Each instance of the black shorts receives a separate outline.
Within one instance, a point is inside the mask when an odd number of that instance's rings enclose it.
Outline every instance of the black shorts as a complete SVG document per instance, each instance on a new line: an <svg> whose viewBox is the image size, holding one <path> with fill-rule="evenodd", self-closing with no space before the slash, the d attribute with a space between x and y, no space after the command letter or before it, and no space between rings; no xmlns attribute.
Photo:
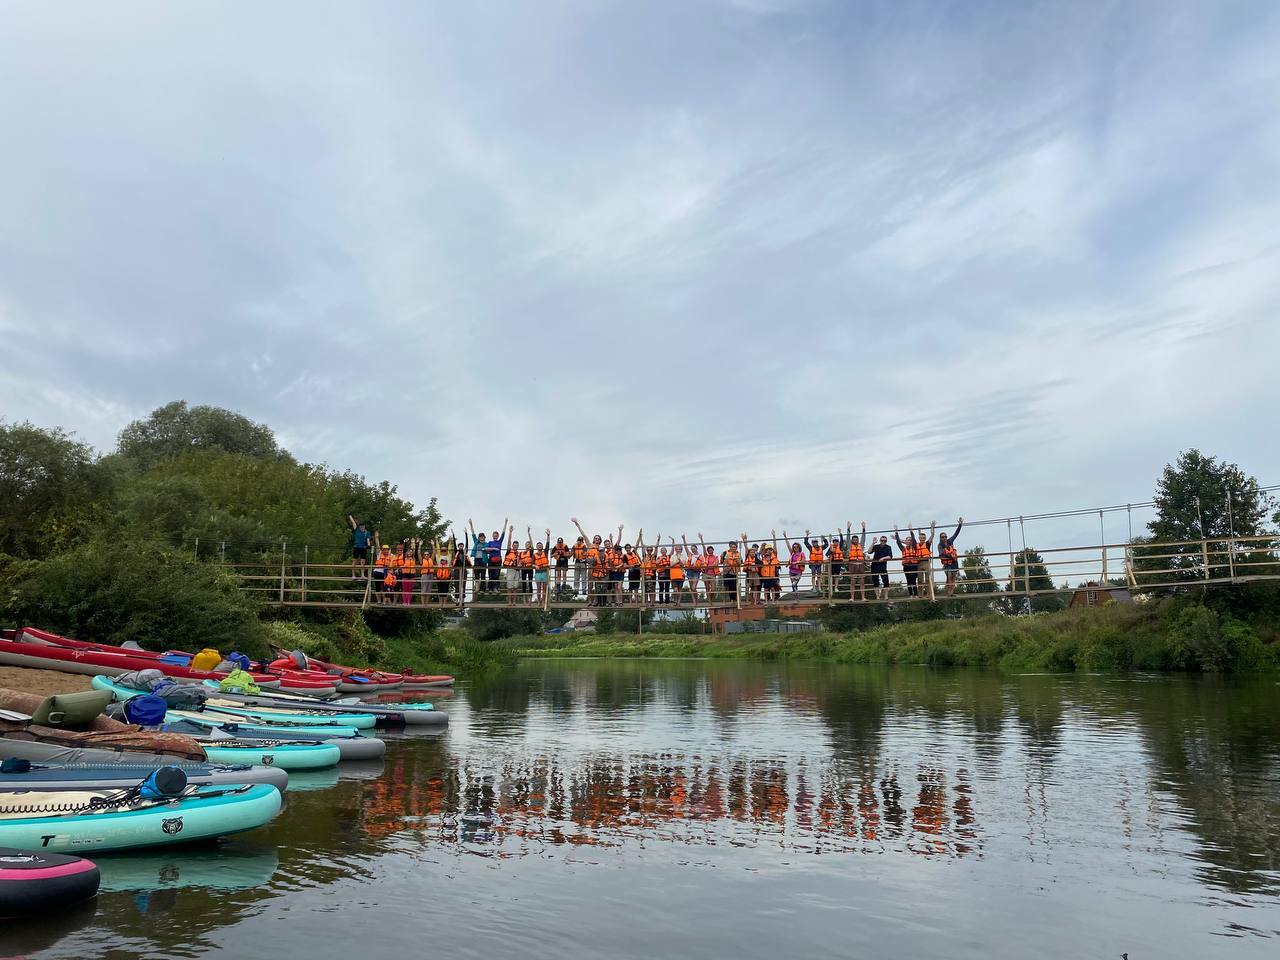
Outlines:
<svg viewBox="0 0 1280 960"><path fill-rule="evenodd" d="M367 560L368 556L368 547L352 547L352 558L358 560Z"/></svg>
<svg viewBox="0 0 1280 960"><path fill-rule="evenodd" d="M620 570L609 571L608 578L611 582L621 582L624 577L624 571Z"/></svg>
<svg viewBox="0 0 1280 960"><path fill-rule="evenodd" d="M764 590L776 590L780 588L780 582L778 577L763 577L761 580L761 585Z"/></svg>
<svg viewBox="0 0 1280 960"><path fill-rule="evenodd" d="M556 569L567 569L569 565L567 558L558 558L555 565Z"/></svg>

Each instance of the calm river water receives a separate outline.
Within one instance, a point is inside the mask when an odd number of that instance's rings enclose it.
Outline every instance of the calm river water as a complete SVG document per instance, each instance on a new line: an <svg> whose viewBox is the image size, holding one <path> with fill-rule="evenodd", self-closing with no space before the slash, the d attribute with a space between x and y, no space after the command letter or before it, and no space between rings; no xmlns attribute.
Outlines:
<svg viewBox="0 0 1280 960"><path fill-rule="evenodd" d="M1164 677L1070 676L650 660L529 662L497 680L464 685L439 704L452 713L447 734L391 740L385 763L294 779L285 810L271 826L215 848L101 858L104 894L80 911L34 926L0 928L4 953L73 958L105 956L372 958L402 956L567 958L1048 957L1280 957L1280 687L1274 678L1227 682Z"/></svg>

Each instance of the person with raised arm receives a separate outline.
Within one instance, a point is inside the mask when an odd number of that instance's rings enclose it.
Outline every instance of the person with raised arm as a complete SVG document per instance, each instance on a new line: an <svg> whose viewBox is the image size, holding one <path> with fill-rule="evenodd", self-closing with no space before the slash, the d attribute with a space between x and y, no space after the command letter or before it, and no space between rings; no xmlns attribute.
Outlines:
<svg viewBox="0 0 1280 960"><path fill-rule="evenodd" d="M725 594L725 601L736 605L739 601L738 586L742 557L736 541L730 540L721 557L721 566L723 578L722 583ZM743 539L745 543L745 533Z"/></svg>
<svg viewBox="0 0 1280 960"><path fill-rule="evenodd" d="M828 565L828 583L832 598L839 595L844 583L844 557L845 553L844 540L844 534L837 528L830 541L826 554Z"/></svg>
<svg viewBox="0 0 1280 960"><path fill-rule="evenodd" d="M430 545L419 538L416 542L416 558L418 566L418 587L421 603L425 605L430 603L435 571L435 557Z"/></svg>
<svg viewBox="0 0 1280 960"><path fill-rule="evenodd" d="M703 572L704 588L709 606L715 602L718 595L720 585L718 581L720 574L719 558L713 546L706 544L703 535L699 532L697 536L702 549L701 563Z"/></svg>
<svg viewBox="0 0 1280 960"><path fill-rule="evenodd" d="M571 552L570 547L565 542L563 537L558 537L555 544L549 550L554 573L554 579L553 598L559 598L567 586L568 569Z"/></svg>
<svg viewBox="0 0 1280 960"><path fill-rule="evenodd" d="M577 529L585 546L583 553L585 567L584 586L584 595L592 606L598 605L600 592L599 587L602 577L602 562L600 538L597 534L594 538L587 533L577 517L570 517L571 521Z"/></svg>
<svg viewBox="0 0 1280 960"><path fill-rule="evenodd" d="M949 536L944 532L938 533L938 551L945 578L945 586L944 591L946 596L953 596L955 591L959 566L958 553L954 543L963 527L964 518L960 517L954 532Z"/></svg>
<svg viewBox="0 0 1280 960"><path fill-rule="evenodd" d="M691 603L696 606L698 601L698 586L701 580L702 573L701 558L697 551L690 547L686 535L682 533L681 541L686 559L685 572L691 594Z"/></svg>
<svg viewBox="0 0 1280 960"><path fill-rule="evenodd" d="M931 568L932 550L937 525L935 520L931 524L927 538L923 528L919 529L916 541L917 591L920 596L931 601L935 599L934 585Z"/></svg>
<svg viewBox="0 0 1280 960"><path fill-rule="evenodd" d="M520 583L519 551L515 535L515 529L513 525L508 528L508 539L502 562L507 604L514 604Z"/></svg>
<svg viewBox="0 0 1280 960"><path fill-rule="evenodd" d="M609 568L609 586L612 605L621 606L623 602L623 586L626 575L625 554L622 539L624 525L618 524L617 537L612 546Z"/></svg>
<svg viewBox="0 0 1280 960"><path fill-rule="evenodd" d="M780 567L778 555L776 530L771 530L771 542L764 545L760 558L759 572L761 593L764 603L776 603L780 597Z"/></svg>
<svg viewBox="0 0 1280 960"><path fill-rule="evenodd" d="M352 539L352 545L351 580L363 578L367 572L370 545L372 538L364 521L356 521L352 515L348 513L348 520L353 532Z"/></svg>
<svg viewBox="0 0 1280 960"><path fill-rule="evenodd" d="M866 523L864 519L861 523L861 534L855 537L852 533L851 521L847 521L848 539L845 552L850 590L850 600L858 602L864 601L866 594L866 554L867 544Z"/></svg>
<svg viewBox="0 0 1280 960"><path fill-rule="evenodd" d="M533 560L533 544L531 532L531 527L526 528L527 535L523 548L518 550L518 555L520 574L520 591L524 602L532 602L534 565Z"/></svg>
<svg viewBox="0 0 1280 960"><path fill-rule="evenodd" d="M640 593L642 576L643 528L639 528L635 545L627 544L624 550L624 564L627 576L628 592L628 602L639 603L642 598Z"/></svg>
<svg viewBox="0 0 1280 960"><path fill-rule="evenodd" d="M742 547L742 557L744 589L748 604L752 606L759 606L761 599L761 588L759 568L760 560L760 545L752 543L748 548L746 534L741 537Z"/></svg>
<svg viewBox="0 0 1280 960"><path fill-rule="evenodd" d="M804 568L804 556L800 542L792 542L784 528L783 535L783 541L790 543L787 569L791 585L792 594L798 594L800 589L800 583Z"/></svg>
<svg viewBox="0 0 1280 960"><path fill-rule="evenodd" d="M677 605L681 605L683 589L686 577L686 570L685 561L682 555L682 547L676 544L674 537L670 537L670 551L669 576L671 592L671 602Z"/></svg>
<svg viewBox="0 0 1280 960"><path fill-rule="evenodd" d="M918 597L917 578L918 571L917 562L917 544L909 523L907 529L907 539L905 544L900 536L898 526L894 524L894 539L898 546L900 551L901 564L907 586L907 593L909 597Z"/></svg>
<svg viewBox="0 0 1280 960"><path fill-rule="evenodd" d="M873 538L869 551L870 561L871 584L874 591L875 598L879 600L887 599L889 587L888 563L893 557L892 548L889 544L886 536L882 535L876 543Z"/></svg>
<svg viewBox="0 0 1280 960"><path fill-rule="evenodd" d="M585 599L588 595L590 570L587 557L590 544L585 535L579 534L573 546L572 551L574 578L574 597L581 596Z"/></svg>
<svg viewBox="0 0 1280 960"><path fill-rule="evenodd" d="M816 538L811 542L810 537L810 531L806 529L804 537L804 544L808 552L809 565L811 578L811 591L819 593L823 592L822 575L827 543L824 538L820 545Z"/></svg>
<svg viewBox="0 0 1280 960"><path fill-rule="evenodd" d="M658 586L657 581L657 547L650 545L646 545L641 555L641 570L642 594L645 605L650 605L656 603ZM660 544L661 538L659 533L658 541Z"/></svg>
<svg viewBox="0 0 1280 960"><path fill-rule="evenodd" d="M475 571L474 578L474 591L478 594L487 590L487 572L488 560L487 539L483 532L477 533L473 522L469 517L467 523L470 535L469 558Z"/></svg>
<svg viewBox="0 0 1280 960"><path fill-rule="evenodd" d="M502 570L503 548L509 522L509 517L504 519L501 531L497 530L493 531L491 536L485 543L485 584L483 588L485 592L497 592L499 588L500 571ZM479 590L479 577L477 573L477 587Z"/></svg>
<svg viewBox="0 0 1280 960"><path fill-rule="evenodd" d="M544 540L535 544L533 552L533 580L535 591L533 602L540 607L546 604L548 589L550 559L547 546L550 542L550 529L546 528Z"/></svg>

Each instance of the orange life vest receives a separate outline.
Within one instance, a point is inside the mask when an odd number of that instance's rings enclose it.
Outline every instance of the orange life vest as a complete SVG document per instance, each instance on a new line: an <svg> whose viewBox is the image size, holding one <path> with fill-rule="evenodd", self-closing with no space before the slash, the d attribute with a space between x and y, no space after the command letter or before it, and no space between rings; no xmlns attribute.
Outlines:
<svg viewBox="0 0 1280 960"><path fill-rule="evenodd" d="M778 570L778 565L776 556L771 551L765 554L760 566L760 573L762 577L767 579L777 576Z"/></svg>
<svg viewBox="0 0 1280 960"><path fill-rule="evenodd" d="M815 544L816 545L811 546L809 554L809 561L813 564L821 564L823 560L823 553L821 547Z"/></svg>
<svg viewBox="0 0 1280 960"><path fill-rule="evenodd" d="M650 555L646 555L641 561L640 565L643 575L648 578L653 578L656 568L656 560Z"/></svg>
<svg viewBox="0 0 1280 960"><path fill-rule="evenodd" d="M549 558L545 552L539 552L534 554L534 566L538 569L546 569L548 566Z"/></svg>
<svg viewBox="0 0 1280 960"><path fill-rule="evenodd" d="M598 565L600 557L600 549L593 545L587 549L586 555L588 560Z"/></svg>
<svg viewBox="0 0 1280 960"><path fill-rule="evenodd" d="M567 545L563 544L558 544L552 548L551 555L557 559L567 559L569 555L569 549Z"/></svg>
<svg viewBox="0 0 1280 960"><path fill-rule="evenodd" d="M575 561L580 562L584 561L587 556L587 548L585 544L574 544L573 551L573 557Z"/></svg>
<svg viewBox="0 0 1280 960"><path fill-rule="evenodd" d="M832 542L830 549L830 558L832 561L841 562L844 558L844 553L842 548L838 542Z"/></svg>
<svg viewBox="0 0 1280 960"><path fill-rule="evenodd" d="M925 561L931 558L932 554L929 546L926 542L922 541L918 543L916 551L916 558L917 562Z"/></svg>
<svg viewBox="0 0 1280 960"><path fill-rule="evenodd" d="M736 548L730 547L724 553L722 560L726 573L736 573L740 565L740 555Z"/></svg>
<svg viewBox="0 0 1280 960"><path fill-rule="evenodd" d="M947 561L951 563L955 563L959 557L956 549L950 542L947 545L941 548L940 552L942 557Z"/></svg>
<svg viewBox="0 0 1280 960"><path fill-rule="evenodd" d="M532 566L533 556L530 550L520 550L518 554L518 565L522 568L528 568Z"/></svg>
<svg viewBox="0 0 1280 960"><path fill-rule="evenodd" d="M851 561L861 561L865 559L864 551L859 540L852 540L847 558Z"/></svg>
<svg viewBox="0 0 1280 960"><path fill-rule="evenodd" d="M633 551L628 551L625 556L626 565L632 568L642 566L640 555Z"/></svg>
<svg viewBox="0 0 1280 960"><path fill-rule="evenodd" d="M701 562L702 567L708 576L716 576L719 572L719 561L714 551L703 555Z"/></svg>
<svg viewBox="0 0 1280 960"><path fill-rule="evenodd" d="M514 548L509 548L506 552L502 562L503 566L508 568L517 566L518 560L517 553Z"/></svg>
<svg viewBox="0 0 1280 960"><path fill-rule="evenodd" d="M420 568L421 574L425 576L434 576L435 570L435 561L429 556L423 558Z"/></svg>
<svg viewBox="0 0 1280 960"><path fill-rule="evenodd" d="M679 581L684 579L684 568L683 561L677 556L672 556L670 563L670 578L674 581Z"/></svg>
<svg viewBox="0 0 1280 960"><path fill-rule="evenodd" d="M917 556L916 547L912 544L902 546L901 561L904 565L915 564Z"/></svg>

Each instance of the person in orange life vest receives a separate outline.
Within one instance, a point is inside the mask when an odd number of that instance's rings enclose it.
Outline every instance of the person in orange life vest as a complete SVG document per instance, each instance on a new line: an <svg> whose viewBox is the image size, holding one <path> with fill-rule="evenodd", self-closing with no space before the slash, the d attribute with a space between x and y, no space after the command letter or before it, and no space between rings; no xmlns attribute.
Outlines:
<svg viewBox="0 0 1280 960"><path fill-rule="evenodd" d="M574 566L574 595L586 597L589 589L589 568L587 560L587 554L589 543L585 536L579 534L572 549L572 555Z"/></svg>
<svg viewBox="0 0 1280 960"><path fill-rule="evenodd" d="M720 583L720 569L719 558L713 546L707 545L702 534L698 533L698 539L702 549L701 566L703 573L703 582L708 604L712 604L718 599Z"/></svg>
<svg viewBox="0 0 1280 960"><path fill-rule="evenodd" d="M759 544L747 545L746 533L740 536L742 563L742 577L744 585L744 592L748 605L758 606L760 602Z"/></svg>
<svg viewBox="0 0 1280 960"><path fill-rule="evenodd" d="M418 564L416 558L416 540L411 539L406 542L398 564L397 576L401 590L401 605L406 606L411 605L414 590L417 585Z"/></svg>
<svg viewBox="0 0 1280 960"><path fill-rule="evenodd" d="M828 585L833 597L839 594L844 585L844 542L841 534L837 527L837 532L833 535L826 553L829 569Z"/></svg>
<svg viewBox="0 0 1280 960"><path fill-rule="evenodd" d="M380 543L379 535L375 532L374 560L371 569L372 590L376 596L376 603L380 604L384 603L383 596L385 589L385 578L390 568L392 556L390 547Z"/></svg>
<svg viewBox="0 0 1280 960"><path fill-rule="evenodd" d="M638 533L636 545L626 544L623 553L624 566L627 574L628 592L630 596L630 602L638 602L640 598L642 571L643 529L641 528Z"/></svg>
<svg viewBox="0 0 1280 960"><path fill-rule="evenodd" d="M520 572L520 592L531 597L533 584L533 544L530 533L522 547L517 550L518 567Z"/></svg>
<svg viewBox="0 0 1280 960"><path fill-rule="evenodd" d="M659 545L654 562L657 588L657 604L670 603L670 558L666 548Z"/></svg>
<svg viewBox="0 0 1280 960"><path fill-rule="evenodd" d="M639 565L642 602L647 605L655 602L657 595L657 561L656 548L651 545L645 545L643 539L643 531L641 530L636 542L640 548L640 556ZM658 537L660 543L660 533Z"/></svg>
<svg viewBox="0 0 1280 960"><path fill-rule="evenodd" d="M900 537L898 527L894 524L894 538L901 552L901 563L907 585L907 592L909 597L918 597L917 580L917 550L916 541L909 524L906 543Z"/></svg>
<svg viewBox="0 0 1280 960"><path fill-rule="evenodd" d="M828 546L828 542L824 537L820 544L816 539L810 542L810 531L806 529L804 539L804 545L808 551L811 580L811 590L822 593L826 587L823 581L823 567Z"/></svg>
<svg viewBox="0 0 1280 960"><path fill-rule="evenodd" d="M778 556L776 531L771 530L772 542L765 546L761 557L759 571L761 592L765 603L776 602L780 597L780 565Z"/></svg>
<svg viewBox="0 0 1280 960"><path fill-rule="evenodd" d="M932 575L932 551L936 530L936 521L932 521L927 538L923 529L917 531L917 549L916 553L917 565L917 592L922 597L927 597L930 601L935 600L935 587Z"/></svg>
<svg viewBox="0 0 1280 960"><path fill-rule="evenodd" d="M550 548L550 555L554 573L554 587L553 596L557 596L566 588L571 550L562 537L558 537L555 545Z"/></svg>
<svg viewBox="0 0 1280 960"><path fill-rule="evenodd" d="M511 526L508 531L509 535L507 546L502 562L507 602L513 604L520 585L520 578L519 549L514 533L514 526Z"/></svg>
<svg viewBox="0 0 1280 960"><path fill-rule="evenodd" d="M460 602L465 600L467 576L467 570L471 563L468 554L468 550L464 540L455 535L454 542L451 588L454 598Z"/></svg>
<svg viewBox="0 0 1280 960"><path fill-rule="evenodd" d="M538 605L545 605L548 590L550 558L545 545L550 542L550 531L547 527L544 540L535 544L532 553L533 581L535 592L533 602Z"/></svg>
<svg viewBox="0 0 1280 960"><path fill-rule="evenodd" d="M424 604L429 603L434 584L435 566L435 555L432 547L419 540L417 544L417 549L419 568L419 590Z"/></svg>
<svg viewBox="0 0 1280 960"><path fill-rule="evenodd" d="M789 549L788 574L790 579L792 593L799 593L800 583L804 568L804 554L800 543L792 542ZM783 534L784 541L790 541L789 536L784 529Z"/></svg>
<svg viewBox="0 0 1280 960"><path fill-rule="evenodd" d="M862 520L860 536L856 537L852 534L852 522L847 520L846 535L842 538L847 574L846 578L850 589L850 599L857 601L865 599L866 548L866 523Z"/></svg>
<svg viewBox="0 0 1280 960"><path fill-rule="evenodd" d="M739 595L738 590L739 574L742 562L741 554L735 541L730 541L721 557L722 583L725 594L724 601L737 604Z"/></svg>
<svg viewBox="0 0 1280 960"><path fill-rule="evenodd" d="M698 586L701 581L702 572L700 554L689 546L686 536L682 533L681 541L686 559L685 570L686 577L690 590L692 603L696 604L698 600Z"/></svg>
<svg viewBox="0 0 1280 960"><path fill-rule="evenodd" d="M683 548L677 545L673 537L669 539L671 543L670 554L670 565L669 569L672 599L675 604L679 605L682 601L683 586L686 578L686 564L682 554Z"/></svg>
<svg viewBox="0 0 1280 960"><path fill-rule="evenodd" d="M607 581L607 571L604 567L604 546L599 535L593 537L586 532L577 517L571 517L571 522L575 525L586 544L585 557L587 572L587 594L593 605L602 605L602 600Z"/></svg>
<svg viewBox="0 0 1280 960"><path fill-rule="evenodd" d="M955 541L963 527L963 518L959 517L955 531L949 536L944 532L938 534L938 551L941 563L945 576L945 595L950 596L954 595L959 567L958 552L955 546Z"/></svg>

